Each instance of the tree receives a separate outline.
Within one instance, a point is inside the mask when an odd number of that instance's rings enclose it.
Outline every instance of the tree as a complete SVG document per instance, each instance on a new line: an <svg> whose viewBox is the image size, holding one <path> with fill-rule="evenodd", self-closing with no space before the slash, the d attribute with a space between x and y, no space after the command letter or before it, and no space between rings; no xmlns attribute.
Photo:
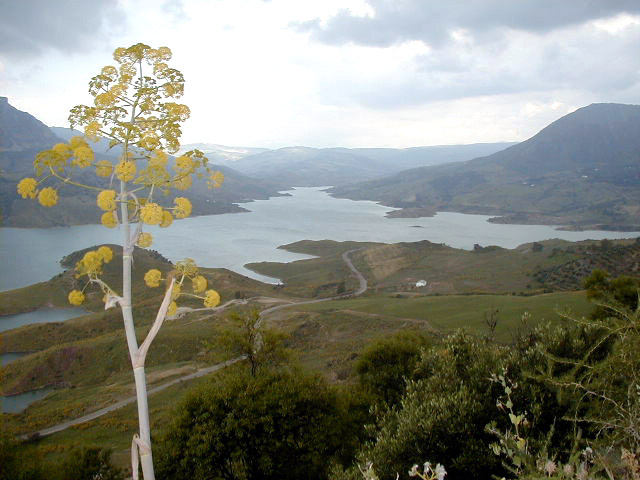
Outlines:
<svg viewBox="0 0 640 480"><path fill-rule="evenodd" d="M640 280L636 278L623 275L612 279L609 273L600 269L596 269L592 273L584 282L584 286L587 290L587 298L599 302L590 316L594 319L602 319L612 315L618 315L612 306L616 305L629 310L634 311L638 308L638 297L640 293Z"/></svg>
<svg viewBox="0 0 640 480"><path fill-rule="evenodd" d="M256 375L261 367L278 364L287 359L290 352L283 345L286 336L282 333L266 328L260 318L260 313L257 309L253 309L248 312L232 311L228 317L230 325L222 330L213 342L206 342L206 346L210 348L216 344L220 344L233 355L241 355L246 357L250 367L250 372L252 376Z"/></svg>
<svg viewBox="0 0 640 480"><path fill-rule="evenodd" d="M100 222L109 229L120 225L123 237L122 293L118 293L101 278L102 266L112 260L113 252L106 245L87 253L75 266L76 278L87 278L83 287L69 292L69 302L74 305L83 304L86 289L91 285L98 286L104 293L105 309L119 305L122 311L127 342L135 378L140 432L134 436L132 447L133 476L137 479L140 461L145 480L154 479L145 373L144 368L147 351L166 317L176 310L178 297L187 295L202 298L206 307L215 306L221 298L215 290L207 290L207 282L191 258L177 263L172 272L163 280L160 270L150 269L143 278L149 287L158 287L165 279L166 290L155 320L145 340L138 346L132 310L131 275L134 245L145 248L152 245L152 234L143 231L145 225L169 226L175 218L184 218L190 215L192 207L188 197L176 196L171 207L163 206L156 199L158 193L168 195L173 191L189 190L195 176L207 171L209 187L219 187L224 178L221 173L211 171L202 152L193 150L180 156L170 165L169 155L179 150L180 124L190 116L189 107L172 101L184 93L184 79L181 73L167 64L172 53L166 46L155 49L140 43L127 48L119 48L113 53L117 66L107 65L89 83L89 92L94 98L94 106L78 105L72 109L69 117L70 125L84 127L84 137L77 136L37 155L34 162L36 178L23 178L16 187L23 198L37 199L43 207L52 207L58 202L58 189L74 186L97 192L96 203L104 211ZM88 142L107 137L111 147L119 147L121 155L115 166L108 160L97 160ZM183 290L186 280L191 280L192 294ZM92 170L97 175L95 181L84 180ZM119 183L119 190L112 188L114 182Z"/></svg>
<svg viewBox="0 0 640 480"><path fill-rule="evenodd" d="M405 390L407 380L411 378L416 364L420 358L422 348L426 347L428 343L426 337L413 333L401 332L393 336L374 343L367 347L356 363L355 367L361 387L368 393L389 406L397 404Z"/></svg>
<svg viewBox="0 0 640 480"><path fill-rule="evenodd" d="M339 453L344 443L350 439L337 396L319 376L310 376L298 371L269 370L254 378L247 373L229 375L215 383L189 395L177 409L174 422L164 433L160 441L158 472L163 478L196 480L217 478L228 479L326 479L328 467L333 457Z"/></svg>

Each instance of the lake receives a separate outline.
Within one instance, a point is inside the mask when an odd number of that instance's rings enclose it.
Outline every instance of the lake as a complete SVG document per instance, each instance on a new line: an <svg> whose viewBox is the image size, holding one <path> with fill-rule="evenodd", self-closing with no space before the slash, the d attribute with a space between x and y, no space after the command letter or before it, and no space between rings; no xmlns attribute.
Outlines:
<svg viewBox="0 0 640 480"><path fill-rule="evenodd" d="M243 267L249 262L270 261L286 262L309 257L277 249L278 246L306 239L315 240L329 239L334 240L372 241L389 243L427 240L460 248L471 249L475 243L513 248L523 243L555 238L574 241L588 239L619 238L633 238L639 236L639 232L614 232L594 231L574 232L557 230L549 226L527 225L508 225L487 223L488 216L441 212L431 218L386 218L385 213L394 209L369 201L356 201L332 198L320 188L297 188L288 192L291 196L284 196L242 204L251 212L195 217L177 221L169 229L147 228L154 236L153 248L174 262L189 256L203 267L224 267L256 279L273 283L277 280L262 276ZM108 229L100 225L79 226L42 229L0 228L0 259L0 290L7 290L46 280L63 270L58 262L64 256L76 250L103 243L120 243L120 229Z"/></svg>

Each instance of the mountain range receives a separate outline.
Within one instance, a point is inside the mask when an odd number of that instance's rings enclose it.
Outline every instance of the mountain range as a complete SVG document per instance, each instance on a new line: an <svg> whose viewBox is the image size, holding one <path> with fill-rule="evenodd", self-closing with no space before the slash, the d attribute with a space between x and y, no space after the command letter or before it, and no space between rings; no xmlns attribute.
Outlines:
<svg viewBox="0 0 640 480"><path fill-rule="evenodd" d="M203 143L186 145L182 149L197 148L205 152L226 178L222 189L209 191L201 180L190 193L196 215L244 211L237 203L270 197L293 186L334 186L329 193L339 197L376 201L399 208L389 216L422 216L447 211L493 215L493 222L553 224L575 228L640 229L640 105L592 104L560 118L524 142L418 147L403 149L373 148L314 148L301 146L272 149L227 146ZM59 191L63 208L45 209L16 195L15 186L19 179L32 173L32 161L37 152L80 133L67 128L48 127L31 115L13 108L5 97L0 97L0 200L5 226L48 226L95 222L99 214L93 196L77 190L63 188ZM96 157L113 159L120 154L117 148L109 149L106 139L95 144Z"/></svg>
<svg viewBox="0 0 640 480"><path fill-rule="evenodd" d="M227 165L249 176L280 182L293 186L307 187L318 186L335 186L379 178L410 168L465 160L493 153L508 147L514 143L488 143L486 144L456 145L417 147L403 149L383 148L314 148L302 146L288 147L270 150L241 147L229 147L207 144L193 144L186 146L200 149L223 165Z"/></svg>
<svg viewBox="0 0 640 480"><path fill-rule="evenodd" d="M530 139L490 155L456 163L411 169L380 179L335 188L329 191L337 197L372 200L403 209L395 216L421 215L439 210L498 215L493 221L509 223L544 223L580 228L627 229L640 230L640 106L617 104L592 104L567 115L552 123Z"/></svg>

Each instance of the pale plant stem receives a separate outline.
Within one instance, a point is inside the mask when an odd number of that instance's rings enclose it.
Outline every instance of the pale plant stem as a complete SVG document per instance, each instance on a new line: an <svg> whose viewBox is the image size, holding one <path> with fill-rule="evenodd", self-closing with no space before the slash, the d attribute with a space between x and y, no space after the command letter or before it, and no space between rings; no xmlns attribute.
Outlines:
<svg viewBox="0 0 640 480"><path fill-rule="evenodd" d="M123 231L123 286L122 299L120 303L123 315L124 326L131 360L134 372L139 422L140 460L144 480L155 480L151 447L150 428L146 381L144 366L136 366L139 352L132 312L132 298L131 277L133 246L130 229L128 206L127 202L121 202L121 220ZM121 181L121 188L120 193L122 199L127 197L126 182ZM127 147L125 143L125 159Z"/></svg>

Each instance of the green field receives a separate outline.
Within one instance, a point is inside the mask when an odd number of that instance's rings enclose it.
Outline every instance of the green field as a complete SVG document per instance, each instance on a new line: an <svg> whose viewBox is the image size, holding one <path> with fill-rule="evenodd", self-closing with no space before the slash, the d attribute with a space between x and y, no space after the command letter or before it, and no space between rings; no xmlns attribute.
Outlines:
<svg viewBox="0 0 640 480"><path fill-rule="evenodd" d="M480 335L489 333L485 321L485 314L498 309L498 322L496 330L496 338L501 341L509 341L515 329L522 327L522 317L525 312L529 313L532 324L543 322L557 323L563 321L559 313L579 318L589 313L592 307L583 292L562 292L532 296L492 295L458 295L413 297L395 296L380 296L343 300L339 300L295 307L298 311L315 312L337 316L342 312L361 312L376 317L394 318L400 321L407 319L424 321L441 333L447 333L459 328L463 328Z"/></svg>

